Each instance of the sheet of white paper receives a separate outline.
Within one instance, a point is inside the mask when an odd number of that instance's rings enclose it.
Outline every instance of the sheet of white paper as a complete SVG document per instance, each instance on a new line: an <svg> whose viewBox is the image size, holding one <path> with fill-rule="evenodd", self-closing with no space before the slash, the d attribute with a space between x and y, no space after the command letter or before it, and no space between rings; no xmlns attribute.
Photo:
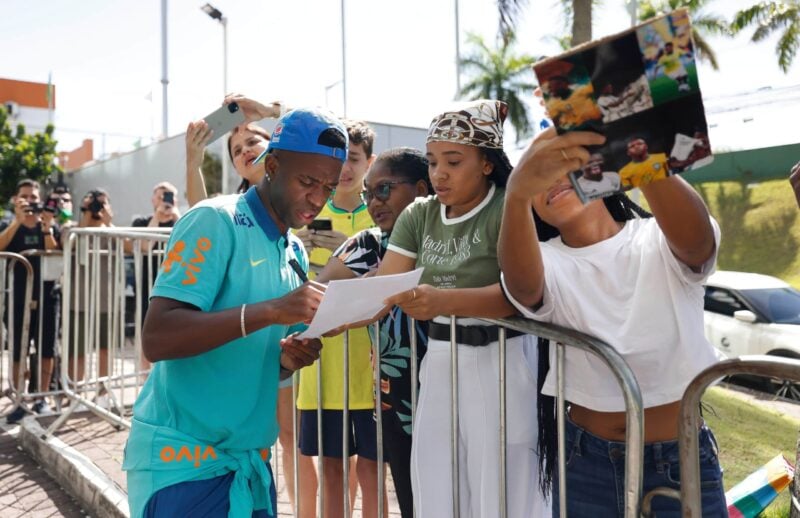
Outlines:
<svg viewBox="0 0 800 518"><path fill-rule="evenodd" d="M419 268L410 272L399 274L376 277L330 281L322 301L307 330L300 334L298 338L317 338L326 332L346 324L368 319L377 314L384 306L383 301L387 298L398 293L409 290L418 285L424 268Z"/></svg>

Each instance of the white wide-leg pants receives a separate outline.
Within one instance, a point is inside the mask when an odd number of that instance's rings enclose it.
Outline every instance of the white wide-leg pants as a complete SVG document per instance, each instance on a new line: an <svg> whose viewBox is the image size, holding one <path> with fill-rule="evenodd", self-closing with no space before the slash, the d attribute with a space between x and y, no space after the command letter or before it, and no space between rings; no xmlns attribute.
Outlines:
<svg viewBox="0 0 800 518"><path fill-rule="evenodd" d="M483 347L458 345L459 483L460 518L495 518L499 516L500 489L499 362L499 345L495 342ZM431 339L420 370L420 392L413 434L411 472L416 518L453 518L451 468L451 432L450 343ZM507 448L507 517L512 518L538 518L550 516L550 503L543 498L539 488L537 446L538 428L536 406L536 336L521 336L507 340L506 352Z"/></svg>

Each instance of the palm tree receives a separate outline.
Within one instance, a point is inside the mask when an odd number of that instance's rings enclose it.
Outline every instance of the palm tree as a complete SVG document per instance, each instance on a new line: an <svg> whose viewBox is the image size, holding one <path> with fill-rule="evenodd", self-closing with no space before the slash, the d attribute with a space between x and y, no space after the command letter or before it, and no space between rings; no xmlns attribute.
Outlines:
<svg viewBox="0 0 800 518"><path fill-rule="evenodd" d="M789 70L800 46L800 0L790 0L786 1L769 1L761 2L736 13L730 27L736 33L754 24L756 28L751 38L752 42L758 42L764 39L772 33L782 31L776 46L779 67L786 74Z"/></svg>
<svg viewBox="0 0 800 518"><path fill-rule="evenodd" d="M728 22L719 16L703 12L703 7L707 4L707 0L660 0L640 2L637 16L641 22L680 8L685 8L690 11L692 23L692 35L698 60L707 60L714 70L719 70L717 59L714 51L706 38L711 35L720 36L731 36L731 31Z"/></svg>
<svg viewBox="0 0 800 518"><path fill-rule="evenodd" d="M592 40L592 10L598 0L570 0L562 2L567 16L571 21L572 28L571 32L572 36L571 44L574 46Z"/></svg>
<svg viewBox="0 0 800 518"><path fill-rule="evenodd" d="M499 47L495 49L489 47L481 36L471 33L467 35L467 44L471 46L471 53L459 61L465 73L472 76L458 93L459 98L472 100L482 98L503 100L508 106L508 118L515 130L517 142L529 134L532 128L527 108L521 97L524 93L531 94L536 86L532 81L532 64L538 60L529 54L515 54L514 49L515 37L513 31L504 38L499 38Z"/></svg>
<svg viewBox="0 0 800 518"><path fill-rule="evenodd" d="M522 10L527 5L527 0L497 0L499 19L499 33L503 41L507 41L509 37L513 37L519 16Z"/></svg>

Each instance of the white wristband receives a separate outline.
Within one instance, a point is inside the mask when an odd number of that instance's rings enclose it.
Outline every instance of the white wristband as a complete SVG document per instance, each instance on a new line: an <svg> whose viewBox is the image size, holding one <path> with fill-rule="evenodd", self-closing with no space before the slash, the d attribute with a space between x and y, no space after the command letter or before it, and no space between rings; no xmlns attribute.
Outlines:
<svg viewBox="0 0 800 518"><path fill-rule="evenodd" d="M247 336L246 328L245 323L245 312L246 304L242 304L240 314L240 323L241 333L243 338Z"/></svg>

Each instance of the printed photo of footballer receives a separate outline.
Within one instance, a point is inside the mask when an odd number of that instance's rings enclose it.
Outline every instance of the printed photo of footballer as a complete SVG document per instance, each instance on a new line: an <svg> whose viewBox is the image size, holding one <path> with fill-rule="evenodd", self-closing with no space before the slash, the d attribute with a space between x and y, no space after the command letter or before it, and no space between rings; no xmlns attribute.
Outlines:
<svg viewBox="0 0 800 518"><path fill-rule="evenodd" d="M591 159L582 170L571 172L570 178L577 195L585 202L666 178L671 175L694 170L713 161L703 105L691 50L691 28L686 10L678 10L639 26L534 64L534 70L542 89L545 106L559 133L577 130L595 131L606 136L606 142L601 146L590 147Z"/></svg>

